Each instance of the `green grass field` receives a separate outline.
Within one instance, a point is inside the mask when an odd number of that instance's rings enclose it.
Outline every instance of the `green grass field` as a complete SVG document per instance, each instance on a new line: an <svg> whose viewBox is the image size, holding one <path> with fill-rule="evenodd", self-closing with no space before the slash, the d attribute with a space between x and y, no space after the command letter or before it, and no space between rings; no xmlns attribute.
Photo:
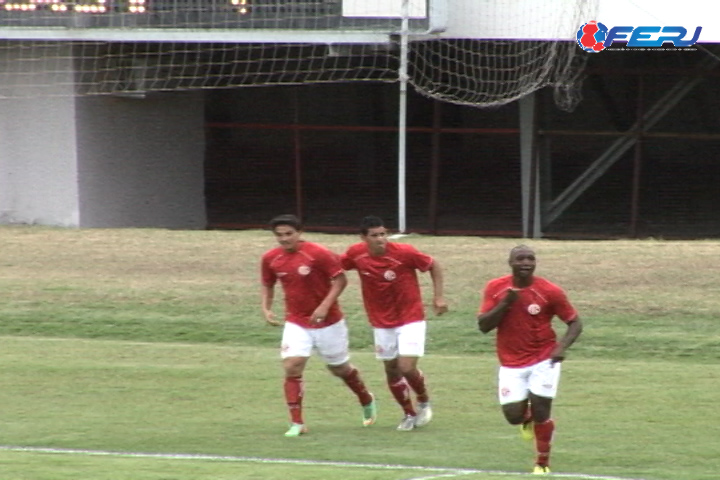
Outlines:
<svg viewBox="0 0 720 480"><path fill-rule="evenodd" d="M475 480L528 478L534 452L503 419L496 402L493 336L477 333L474 319L484 282L509 270L505 258L518 239L410 236L401 238L434 255L445 268L449 315L430 319L427 355L422 361L434 401L436 417L429 427L410 433L394 431L401 413L385 387L381 364L375 360L354 274L341 302L351 326L353 358L380 402L380 420L371 428L360 427L360 410L351 394L313 358L307 371L306 418L312 432L296 440L282 437L287 424L277 346L281 330L265 325L259 310L258 259L275 241L268 231L85 230L0 226L0 480L147 480L304 479L393 480L460 478ZM720 375L720 291L715 264L720 254L720 241L527 241L538 252L538 273L563 285L584 319L586 331L568 355L554 412L558 427L553 450L554 477L583 479L708 480L718 478L720 448L715 421ZM357 238L352 236L307 233L306 239L320 241L339 253ZM422 287L429 291L430 281L425 274Z"/></svg>

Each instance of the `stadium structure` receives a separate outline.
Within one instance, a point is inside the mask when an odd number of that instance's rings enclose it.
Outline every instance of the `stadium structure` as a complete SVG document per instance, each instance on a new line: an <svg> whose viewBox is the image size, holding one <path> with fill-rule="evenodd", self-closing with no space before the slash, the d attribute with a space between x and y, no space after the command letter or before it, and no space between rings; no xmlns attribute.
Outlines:
<svg viewBox="0 0 720 480"><path fill-rule="evenodd" d="M706 23L720 17L720 3L690 0L679 6L669 0L35 0L0 0L0 222L89 228L152 227L192 229L261 227L276 213L297 213L311 231L353 232L360 217L375 213L402 232L560 238L656 237L675 238L720 237L720 115L720 26ZM592 23L593 29L583 47L583 26ZM613 32L621 35L605 46Z"/></svg>

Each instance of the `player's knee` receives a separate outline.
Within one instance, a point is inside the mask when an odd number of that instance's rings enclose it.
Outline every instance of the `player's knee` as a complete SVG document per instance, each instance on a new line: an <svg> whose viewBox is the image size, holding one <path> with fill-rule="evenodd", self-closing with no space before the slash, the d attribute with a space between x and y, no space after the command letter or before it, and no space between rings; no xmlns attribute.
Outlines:
<svg viewBox="0 0 720 480"><path fill-rule="evenodd" d="M416 376L420 374L417 368L417 359L413 358L401 358L397 364L397 369L401 375L406 377L411 376Z"/></svg>
<svg viewBox="0 0 720 480"><path fill-rule="evenodd" d="M507 422L512 425L519 425L523 423L525 417L512 414L507 414L506 412L505 417Z"/></svg>
<svg viewBox="0 0 720 480"><path fill-rule="evenodd" d="M302 376L305 366L305 362L301 359L288 358L283 361L283 367L286 377L293 377Z"/></svg>
<svg viewBox="0 0 720 480"><path fill-rule="evenodd" d="M530 398L532 406L532 416L534 421L538 423L542 423L546 421L551 417L552 400L551 398L536 396L538 395L531 394Z"/></svg>
<svg viewBox="0 0 720 480"><path fill-rule="evenodd" d="M549 409L540 409L536 410L533 410L533 421L537 423L543 423L550 419L551 414Z"/></svg>
<svg viewBox="0 0 720 480"><path fill-rule="evenodd" d="M385 362L384 367L385 373L388 380L389 381L399 380L403 378L403 375L401 371L398 367L397 362Z"/></svg>
<svg viewBox="0 0 720 480"><path fill-rule="evenodd" d="M344 363L339 365L327 365L328 370L335 376L342 378L347 377L353 371L354 367L348 363Z"/></svg>
<svg viewBox="0 0 720 480"><path fill-rule="evenodd" d="M517 404L508 404L502 406L502 410L507 422L512 425L518 425L522 424L525 419L525 414L524 409L521 405Z"/></svg>

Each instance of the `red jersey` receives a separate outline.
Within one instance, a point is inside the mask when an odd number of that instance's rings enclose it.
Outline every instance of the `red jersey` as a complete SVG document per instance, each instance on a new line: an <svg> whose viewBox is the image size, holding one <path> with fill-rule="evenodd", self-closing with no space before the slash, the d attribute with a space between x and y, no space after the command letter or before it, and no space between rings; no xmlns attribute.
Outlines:
<svg viewBox="0 0 720 480"><path fill-rule="evenodd" d="M279 247L272 249L263 255L261 261L261 281L264 286L273 287L278 279L283 287L285 302L285 321L297 324L305 328L321 328L339 322L343 317L337 301L332 305L325 320L321 323L311 322L310 316L316 308L320 305L331 289L331 280L343 272L338 256L326 248L316 243L300 241L296 252L289 252Z"/></svg>
<svg viewBox="0 0 720 480"><path fill-rule="evenodd" d="M564 291L557 285L541 277L534 276L530 286L518 290L519 297L508 309L497 327L496 342L498 357L501 365L508 367L525 367L548 359L556 345L556 334L552 327L552 320L555 315L565 323L569 323L578 317L577 311L570 303ZM514 287L512 274L489 281L485 288L480 313L488 312L504 298L508 289Z"/></svg>
<svg viewBox="0 0 720 480"><path fill-rule="evenodd" d="M434 260L411 245L388 242L384 255L372 256L366 243L352 244L341 258L342 266L345 270L357 269L360 278L364 304L371 326L378 328L391 328L426 319L416 270L428 272Z"/></svg>

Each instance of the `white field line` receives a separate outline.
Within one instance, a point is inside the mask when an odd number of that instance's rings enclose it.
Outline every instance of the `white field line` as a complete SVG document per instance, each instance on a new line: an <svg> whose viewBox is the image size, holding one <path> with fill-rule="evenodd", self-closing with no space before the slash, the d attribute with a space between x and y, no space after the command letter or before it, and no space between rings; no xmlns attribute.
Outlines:
<svg viewBox="0 0 720 480"><path fill-rule="evenodd" d="M415 470L430 473L430 475L410 478L406 480L427 480L454 477L473 474L480 474L500 476L521 475L531 475L526 472L519 472L443 467L436 467L390 464L378 464L351 462L272 458L191 454L130 452L37 447L6 446L0 445L0 451L74 455L115 457L124 458L146 458L214 461L248 463L327 466L341 468L353 468L383 470ZM584 474L576 473L553 473L550 477L557 478L592 480L644 480L637 478Z"/></svg>
<svg viewBox="0 0 720 480"><path fill-rule="evenodd" d="M464 475L468 475L473 474L478 472L470 471L452 471L454 472L439 474L435 474L427 476L407 478L403 480L434 480L442 478L453 478L458 477Z"/></svg>

